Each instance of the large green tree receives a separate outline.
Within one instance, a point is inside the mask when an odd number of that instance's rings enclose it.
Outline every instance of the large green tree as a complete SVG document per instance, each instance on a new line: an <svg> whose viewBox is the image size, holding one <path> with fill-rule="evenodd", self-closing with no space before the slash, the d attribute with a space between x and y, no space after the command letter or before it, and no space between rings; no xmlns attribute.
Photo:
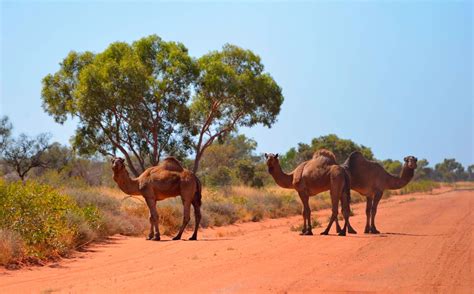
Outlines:
<svg viewBox="0 0 474 294"><path fill-rule="evenodd" d="M464 180L466 179L467 175L465 172L464 168L461 163L458 162L453 158L449 159L444 159L442 163L439 163L435 165L435 171L437 174L438 180L446 181L451 182L457 181Z"/></svg>
<svg viewBox="0 0 474 294"><path fill-rule="evenodd" d="M233 45L225 45L221 51L213 51L198 59L199 76L196 82L195 94L191 106L191 133L195 138L193 145L195 157L193 171L198 171L200 161L205 151L217 139L223 140L230 132L234 131L239 127L248 127L258 124L262 124L269 127L274 123L279 112L283 99L281 89L271 76L265 72L260 57L252 52Z"/></svg>
<svg viewBox="0 0 474 294"><path fill-rule="evenodd" d="M47 75L43 80L42 96L44 109L59 123L63 123L70 117L78 118L79 122L72 144L83 154L91 154L99 152L105 155L115 155L118 150L123 154L133 174L137 175L149 165L156 165L164 153L177 155L182 154L188 144L182 142L183 138L178 131L189 122L189 110L186 104L191 96L191 86L198 72L194 61L188 54L187 48L182 43L166 42L154 34L129 44L122 42L113 43L101 53L82 52L84 53L70 52L60 65L60 69L56 73Z"/></svg>
<svg viewBox="0 0 474 294"><path fill-rule="evenodd" d="M51 135L49 134L43 133L35 137L30 137L24 134L20 134L17 138L11 139L3 151L2 154L3 161L8 165L13 168L22 181L25 181L27 175L32 169L40 167L47 167L48 163L43 156L44 154L51 146L49 142Z"/></svg>
<svg viewBox="0 0 474 294"><path fill-rule="evenodd" d="M429 167L429 163L427 159L419 159L417 163L417 167L415 171L414 180L425 179L432 179L434 175L434 171L433 168Z"/></svg>

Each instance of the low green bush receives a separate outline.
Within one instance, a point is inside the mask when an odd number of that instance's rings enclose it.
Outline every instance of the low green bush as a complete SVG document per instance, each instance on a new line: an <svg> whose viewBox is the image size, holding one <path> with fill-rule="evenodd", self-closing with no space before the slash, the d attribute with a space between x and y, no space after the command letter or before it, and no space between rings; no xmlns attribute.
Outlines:
<svg viewBox="0 0 474 294"><path fill-rule="evenodd" d="M2 181L0 184L0 225L1 229L11 231L16 233L20 236L24 243L27 257L40 259L64 255L68 253L70 249L74 248L78 239L79 226L90 226L96 221L92 211L83 210L79 208L73 200L69 197L60 193L49 186L30 182L24 184L20 182L7 184Z"/></svg>
<svg viewBox="0 0 474 294"><path fill-rule="evenodd" d="M432 192L433 189L441 187L440 186L440 184L436 182L429 180L420 180L418 181L413 181L411 182L400 190L401 195L418 192Z"/></svg>
<svg viewBox="0 0 474 294"><path fill-rule="evenodd" d="M96 240L115 234L132 235L142 235L148 227L148 220L138 215L130 214L122 210L118 200L95 193L88 189L67 189L67 192L61 191L48 185L32 182L23 183L19 182L8 184L0 180L0 236L2 240L0 247L3 253L0 257L0 264L4 265L24 259L32 261L58 257L67 255L70 251Z"/></svg>

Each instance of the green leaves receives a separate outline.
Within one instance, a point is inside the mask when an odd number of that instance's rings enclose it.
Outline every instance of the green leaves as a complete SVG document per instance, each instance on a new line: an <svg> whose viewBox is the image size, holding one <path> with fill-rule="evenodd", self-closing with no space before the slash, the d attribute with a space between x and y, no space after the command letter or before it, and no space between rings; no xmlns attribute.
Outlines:
<svg viewBox="0 0 474 294"><path fill-rule="evenodd" d="M171 42L165 42L155 35L150 35L131 44L120 42L112 43L106 50L97 54L72 52L64 59L58 72L53 75L47 75L43 80L42 96L44 109L55 118L56 122L63 123L69 115L78 117L80 122L73 140L74 145L82 154L92 154L96 152L112 155L118 150L125 155L133 172L137 174L148 165L157 163L163 153L176 153L181 154L189 147L181 144L181 137L176 135L178 130L189 123L189 111L186 104L190 97L191 85L197 73L195 64L183 44ZM130 155L137 159L138 166L132 166Z"/></svg>
<svg viewBox="0 0 474 294"><path fill-rule="evenodd" d="M284 155L282 157L280 161L283 169L289 171L293 169L302 162L308 160L312 157L314 152L320 149L327 149L331 151L335 154L337 162L340 164L344 162L350 154L355 151L359 151L363 154L365 158L372 160L373 158L373 154L370 148L356 143L349 139L343 139L334 134L327 135L314 138L311 142L311 144L299 143L297 148L292 148Z"/></svg>
<svg viewBox="0 0 474 294"><path fill-rule="evenodd" d="M283 99L281 89L269 74L263 72L264 68L260 61L260 57L249 50L245 50L236 46L227 44L223 47L222 51L213 51L203 56L198 60L199 74L196 84L196 92L191 107L191 133L198 136L194 146L196 155L194 171L197 171L201 155L215 140L223 137L240 126L249 127L259 123L269 127L274 123L279 112Z"/></svg>
<svg viewBox="0 0 474 294"><path fill-rule="evenodd" d="M200 105L201 116L209 115L214 110L213 118L218 125L225 126L232 124L232 119L237 118L236 126L251 126L257 123L261 123L267 126L271 126L279 112L283 99L280 88L269 74L263 72L264 67L260 62L260 58L251 51L227 44L220 52L215 51L201 57L198 61L200 72L197 84L197 94L193 103ZM213 103L218 104L216 109L212 109Z"/></svg>
<svg viewBox="0 0 474 294"><path fill-rule="evenodd" d="M102 52L95 54L89 52L79 53L72 51L61 63L58 72L46 76L43 80L42 96L44 109L59 123L65 122L69 116L78 117L80 122L73 140L74 145L83 155L98 152L111 155L119 151L124 154L133 173L137 175L148 165L156 165L162 154L172 154L179 157L185 155L191 147L196 153L196 169L203 152L216 139L225 140L227 134L240 126L252 126L259 123L269 127L275 122L283 99L280 88L269 74L265 72L259 56L250 51L231 45L225 45L221 51L213 51L196 60L189 56L187 48L182 43L166 42L154 34L129 44L124 42L115 42ZM136 167L132 163L132 157L139 163ZM187 103L193 95L192 104Z"/></svg>

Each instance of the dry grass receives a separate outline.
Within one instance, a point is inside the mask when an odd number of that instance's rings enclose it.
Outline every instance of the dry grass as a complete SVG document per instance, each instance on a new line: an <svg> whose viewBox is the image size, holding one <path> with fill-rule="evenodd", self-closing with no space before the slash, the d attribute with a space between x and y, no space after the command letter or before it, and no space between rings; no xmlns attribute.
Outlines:
<svg viewBox="0 0 474 294"><path fill-rule="evenodd" d="M203 187L203 198L201 227L217 227L236 223L253 221L254 222L269 218L278 218L301 214L302 204L296 191L289 189L283 189L275 185L260 189L244 186L232 186L216 188ZM182 221L182 203L178 197L157 202L161 234L172 235L176 233ZM130 215L148 221L149 210L140 196L123 200L127 195L115 188L104 187L90 188L91 193L114 199L121 200L121 210ZM332 206L329 193L325 192L310 198L310 206L313 211L329 208ZM364 197L355 192L351 192L351 203L366 201ZM194 226L194 216L192 216L188 228Z"/></svg>
<svg viewBox="0 0 474 294"><path fill-rule="evenodd" d="M16 232L5 229L0 229L0 265L7 266L17 261L22 259L25 253L24 243L20 235Z"/></svg>
<svg viewBox="0 0 474 294"><path fill-rule="evenodd" d="M204 228L209 227L217 227L236 223L253 221L254 222L269 218L278 218L301 214L302 208L301 202L296 191L288 189L283 189L275 185L260 189L244 186L232 186L217 188L203 188L202 220L200 225ZM176 233L182 221L182 204L179 197L157 202L161 234L172 235ZM148 209L140 196L121 201L121 210L132 216L148 220ZM325 192L310 198L310 206L313 211L330 208L332 204L329 193ZM98 195L102 195L116 199L124 199L127 195L117 189L105 187L98 187L91 190ZM352 191L351 196L351 203L362 202L366 198ZM189 229L194 225L194 219L192 215Z"/></svg>
<svg viewBox="0 0 474 294"><path fill-rule="evenodd" d="M322 225L316 218L312 218L312 228L317 228L322 226ZM293 231L298 231L298 232L302 231L303 227L303 224L299 224L301 225L294 226L294 225L290 227L290 230Z"/></svg>

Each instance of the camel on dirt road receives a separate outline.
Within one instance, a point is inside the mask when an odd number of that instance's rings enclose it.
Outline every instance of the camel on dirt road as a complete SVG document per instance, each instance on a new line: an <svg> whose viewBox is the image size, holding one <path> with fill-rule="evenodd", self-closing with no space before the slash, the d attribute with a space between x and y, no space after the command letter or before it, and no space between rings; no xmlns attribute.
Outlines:
<svg viewBox="0 0 474 294"><path fill-rule="evenodd" d="M350 176L351 189L367 197L366 212L367 221L366 222L365 233L379 234L380 232L376 229L375 222L375 218L377 211L377 207L379 202L382 197L384 190L391 189L399 189L407 185L414 176L414 172L417 167L417 158L413 156L408 156L404 158L404 164L401 173L399 177L389 174L378 162L368 160L359 152L357 151L350 154L346 161L342 166L347 170Z"/></svg>
<svg viewBox="0 0 474 294"><path fill-rule="evenodd" d="M327 235L334 221L336 222L336 228L339 235L344 236L347 232L355 234L356 232L349 223L350 203L350 189L349 176L342 166L337 165L335 156L332 152L322 149L315 152L311 159L302 163L292 172L288 174L282 171L278 158L278 154L269 154L265 153L266 161L269 172L280 187L290 189L295 189L298 193L303 204L303 215L304 223L301 235L312 235L311 218L311 213L309 205L309 197L325 191L330 190L332 205L332 214L327 229L320 234ZM339 201L341 201L343 215L345 222L343 230L340 227L337 218Z"/></svg>
<svg viewBox="0 0 474 294"><path fill-rule="evenodd" d="M150 231L147 240L151 240L160 241L160 234L158 224L158 214L155 202L180 195L183 203L183 223L178 233L172 240L179 240L190 219L190 206L193 205L195 214L195 226L193 236L188 240L197 240L197 234L201 217L200 207L201 205L201 184L198 178L190 171L182 167L179 161L171 156L161 161L158 166L154 166L147 169L137 178L130 178L129 174L122 158L113 158L112 161L113 178L123 192L130 195L143 195L150 212Z"/></svg>

